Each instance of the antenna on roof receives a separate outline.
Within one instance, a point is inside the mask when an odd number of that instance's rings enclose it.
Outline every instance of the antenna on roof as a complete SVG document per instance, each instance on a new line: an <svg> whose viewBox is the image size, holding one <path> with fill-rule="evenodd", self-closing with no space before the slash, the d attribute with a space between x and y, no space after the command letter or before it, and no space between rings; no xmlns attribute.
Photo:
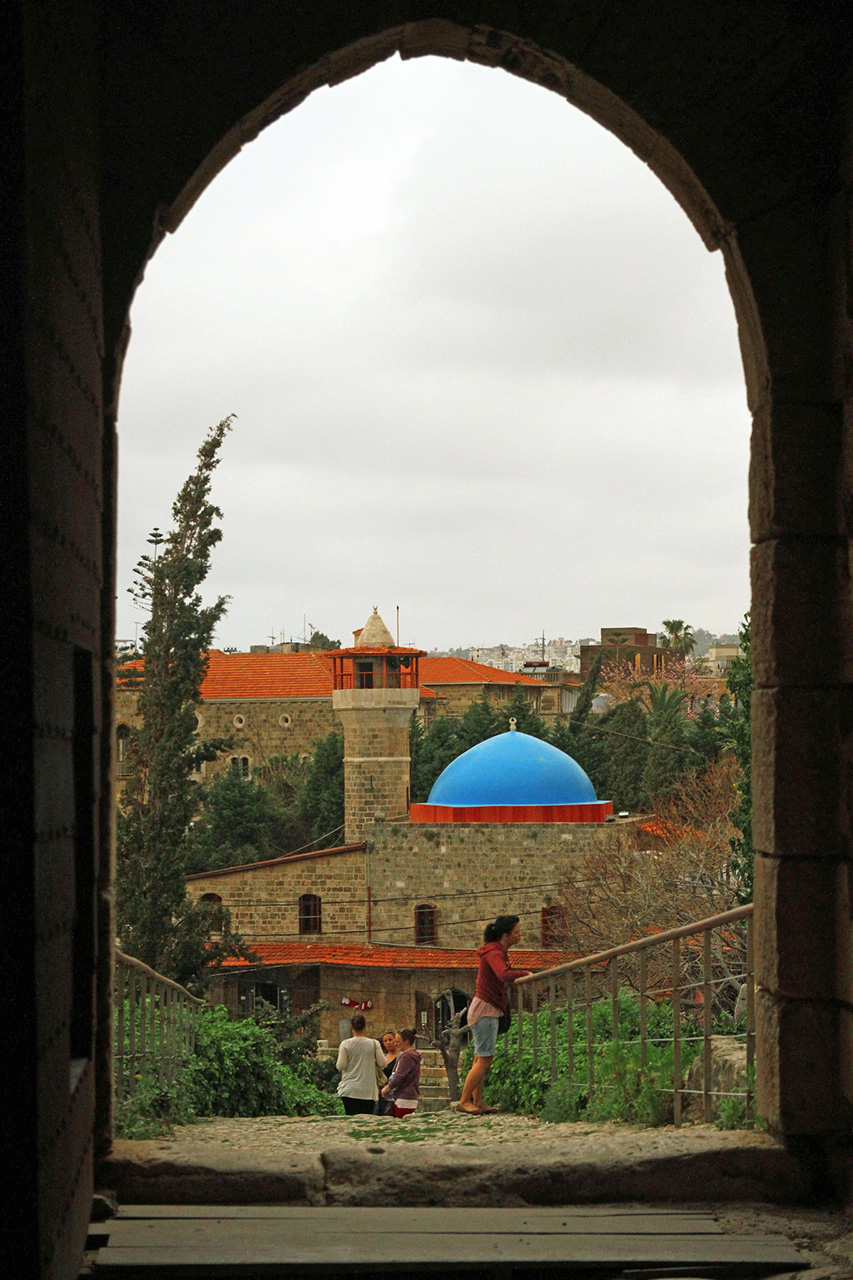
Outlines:
<svg viewBox="0 0 853 1280"><path fill-rule="evenodd" d="M396 645L398 649L400 646L400 610L399 605L396 608Z"/></svg>

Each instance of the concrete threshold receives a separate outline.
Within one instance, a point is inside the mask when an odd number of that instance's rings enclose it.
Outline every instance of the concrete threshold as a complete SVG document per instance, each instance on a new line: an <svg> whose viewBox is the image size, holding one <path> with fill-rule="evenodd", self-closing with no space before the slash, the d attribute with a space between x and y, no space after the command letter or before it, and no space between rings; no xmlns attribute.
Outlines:
<svg viewBox="0 0 853 1280"><path fill-rule="evenodd" d="M802 1163L766 1134L707 1130L634 1131L591 1136L588 1141L504 1142L473 1150L466 1145L383 1143L381 1134L361 1145L329 1145L320 1150L260 1154L199 1144L117 1140L112 1154L100 1165L99 1186L113 1193L120 1204L383 1206L548 1206L603 1203L722 1203L807 1204L814 1190Z"/></svg>

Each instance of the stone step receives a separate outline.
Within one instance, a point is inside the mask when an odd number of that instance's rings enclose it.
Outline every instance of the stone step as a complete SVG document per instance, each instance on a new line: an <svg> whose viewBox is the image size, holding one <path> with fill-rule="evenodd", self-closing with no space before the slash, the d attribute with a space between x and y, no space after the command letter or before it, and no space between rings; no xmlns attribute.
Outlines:
<svg viewBox="0 0 853 1280"><path fill-rule="evenodd" d="M440 1097L426 1096L421 1095L418 1110L429 1113L434 1113L449 1109L451 1104L449 1097Z"/></svg>

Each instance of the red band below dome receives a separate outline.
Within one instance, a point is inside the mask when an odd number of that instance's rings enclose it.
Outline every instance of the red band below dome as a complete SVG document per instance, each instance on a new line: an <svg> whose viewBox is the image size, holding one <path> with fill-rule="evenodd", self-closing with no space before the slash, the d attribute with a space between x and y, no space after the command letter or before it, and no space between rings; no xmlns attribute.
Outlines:
<svg viewBox="0 0 853 1280"><path fill-rule="evenodd" d="M600 823L613 813L613 801L598 801L593 802L563 805L523 806L492 806L474 807L433 805L426 803L413 803L410 807L410 822L418 823Z"/></svg>

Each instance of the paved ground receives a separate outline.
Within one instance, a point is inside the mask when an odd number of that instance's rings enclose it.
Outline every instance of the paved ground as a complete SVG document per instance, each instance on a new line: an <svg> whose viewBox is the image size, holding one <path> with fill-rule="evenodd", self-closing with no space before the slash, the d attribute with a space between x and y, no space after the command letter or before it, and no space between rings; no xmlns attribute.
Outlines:
<svg viewBox="0 0 853 1280"><path fill-rule="evenodd" d="M233 1203L514 1205L625 1201L711 1205L727 1231L780 1234L800 1248L811 1264L806 1280L853 1280L853 1213L771 1203L788 1193L795 1177L791 1160L767 1135L747 1132L721 1133L707 1125L638 1130L619 1124L548 1124L532 1118L510 1115L470 1118L449 1112L416 1115L404 1121L374 1117L215 1119L176 1129L170 1137L146 1142L116 1142L112 1185L123 1203ZM708 1202L707 1187L725 1194Z"/></svg>

